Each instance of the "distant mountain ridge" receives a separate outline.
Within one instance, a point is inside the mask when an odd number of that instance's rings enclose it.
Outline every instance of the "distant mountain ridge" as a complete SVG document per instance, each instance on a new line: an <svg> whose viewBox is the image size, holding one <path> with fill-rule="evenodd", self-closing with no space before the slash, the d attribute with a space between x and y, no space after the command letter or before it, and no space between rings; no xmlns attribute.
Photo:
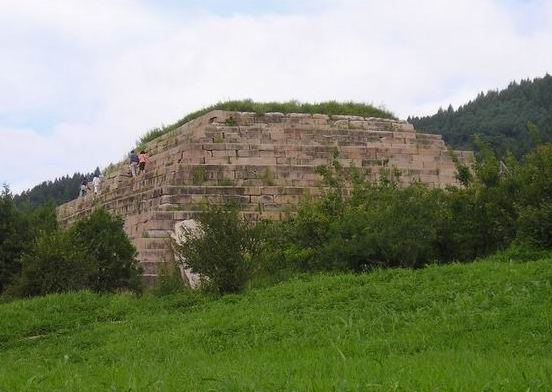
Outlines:
<svg viewBox="0 0 552 392"><path fill-rule="evenodd" d="M454 110L450 104L447 110L440 109L433 116L409 117L408 121L412 123L418 131L423 132L442 134L447 143L456 149L473 149L473 136L478 133L483 140L487 141L498 154L503 155L509 150L519 157L528 151L534 144L527 126L530 121L539 127L542 141L552 141L552 76L546 73L545 77L511 82L506 89L481 93L474 99Z"/></svg>

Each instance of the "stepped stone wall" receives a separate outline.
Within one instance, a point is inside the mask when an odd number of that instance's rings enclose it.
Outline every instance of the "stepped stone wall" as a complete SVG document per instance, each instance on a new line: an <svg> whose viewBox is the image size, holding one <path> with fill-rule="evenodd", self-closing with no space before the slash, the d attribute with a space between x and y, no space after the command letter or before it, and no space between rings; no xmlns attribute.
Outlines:
<svg viewBox="0 0 552 392"><path fill-rule="evenodd" d="M342 166L365 169L374 180L385 168L396 168L401 172L400 181L404 185L416 181L437 187L456 184L456 170L450 154L440 135L416 133L411 124L404 121L346 116L269 113L262 115L251 113L213 111L147 144L146 148L151 160L143 176L131 178L127 160L114 165L106 175L99 195L90 194L58 207L58 219L65 226L86 215L99 204L124 217L126 231L136 246L146 279L155 279L159 264L173 258L168 241L177 223L197 216L202 202L219 203L234 201L241 203L243 215L250 220L281 219L306 193L320 195L320 177L316 172L316 166L328 165L336 152ZM473 158L471 152L460 151L455 154L461 161L468 162Z"/></svg>

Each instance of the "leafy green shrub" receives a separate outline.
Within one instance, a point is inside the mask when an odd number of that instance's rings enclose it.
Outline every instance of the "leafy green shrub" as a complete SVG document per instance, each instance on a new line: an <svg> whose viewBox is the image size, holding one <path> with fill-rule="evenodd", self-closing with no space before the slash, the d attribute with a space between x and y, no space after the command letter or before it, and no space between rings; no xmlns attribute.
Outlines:
<svg viewBox="0 0 552 392"><path fill-rule="evenodd" d="M442 218L446 215L439 194L417 185L402 189L392 186L376 185L364 190L362 202L358 196L355 203L348 203L341 217L330 224L329 239L324 243L319 252L318 260L323 268L362 271L372 267L380 266L389 267L393 266L414 267L430 262L438 257L437 245L439 237L439 229L442 225Z"/></svg>
<svg viewBox="0 0 552 392"><path fill-rule="evenodd" d="M155 284L152 290L152 293L157 296L164 296L183 292L189 290L186 286L185 282L183 281L179 267L176 265L171 265L165 264L163 267L158 269L158 276L156 280Z"/></svg>
<svg viewBox="0 0 552 392"><path fill-rule="evenodd" d="M141 291L141 269L136 258L137 252L124 231L122 218L113 216L104 209L97 209L87 217L75 223L69 230L69 234L75 245L82 249L95 260L96 264L95 276L90 288L95 291L113 291L123 289Z"/></svg>
<svg viewBox="0 0 552 392"><path fill-rule="evenodd" d="M443 253L447 259L453 259L463 261L467 261L490 254L498 250L506 248L515 238L515 226L516 214L513 198L509 198L508 194L503 187L486 187L475 184L467 189L450 189L446 196L450 217L443 246Z"/></svg>
<svg viewBox="0 0 552 392"><path fill-rule="evenodd" d="M510 169L504 170L504 163L499 161L494 152L480 139L476 137L476 143L479 148L477 160L473 172L466 176L463 188L450 187L446 194L447 201L450 217L450 221L445 233L442 245L442 253L447 260L455 260L466 261L485 256L509 246L516 236L516 221L518 213L516 206L519 193L519 179L517 175L517 162L513 156L507 158L507 165Z"/></svg>
<svg viewBox="0 0 552 392"><path fill-rule="evenodd" d="M517 225L517 239L520 243L527 244L533 247L543 249L552 249L552 202L548 202L538 207L529 206L521 210Z"/></svg>
<svg viewBox="0 0 552 392"><path fill-rule="evenodd" d="M448 216L445 196L442 191L431 190L421 185L415 185L402 189L392 182L383 181L376 183L358 183L349 197L342 197L342 191L333 189L320 199L306 199L301 203L297 213L290 221L281 224L288 227L287 232L279 237L284 239L284 243L278 244L279 250L273 248L276 254L300 270L342 270L361 271L374 267L408 266L412 267L431 262L440 256L440 248L441 236L448 223Z"/></svg>
<svg viewBox="0 0 552 392"><path fill-rule="evenodd" d="M136 259L136 251L124 231L122 219L113 217L103 209L96 210L86 218L77 222L68 230L59 230L56 224L48 220L52 218L51 210L45 207L35 211L27 217L29 222L35 222L35 228L27 230L32 235L37 235L36 242L29 241L30 246L21 257L21 272L8 288L7 294L11 296L28 296L43 295L49 293L88 289L99 292L120 290L120 289L137 291L141 290L141 272ZM37 223L40 218L44 219L41 224Z"/></svg>
<svg viewBox="0 0 552 392"><path fill-rule="evenodd" d="M184 230L180 243L174 245L179 261L188 267L194 273L199 274L202 278L202 284L207 288L219 293L239 292L243 289L251 277L255 267L254 260L259 251L259 243L252 225L240 217L237 208L230 206L211 206L205 208L199 219L200 231Z"/></svg>
<svg viewBox="0 0 552 392"><path fill-rule="evenodd" d="M289 222L261 221L256 224L253 229L254 231L253 235L257 240L257 251L255 255L255 267L250 286L256 288L269 286L288 279L299 272L298 266L306 264L306 260L309 260L311 255L308 250L294 245L290 238L290 229L292 228Z"/></svg>
<svg viewBox="0 0 552 392"><path fill-rule="evenodd" d="M96 275L96 264L93 256L74 244L67 232L54 232L40 236L32 248L23 255L21 276L7 291L8 296L27 297L55 293L81 290L90 288Z"/></svg>
<svg viewBox="0 0 552 392"><path fill-rule="evenodd" d="M522 205L537 207L544 202L552 202L552 143L539 146L526 155L520 165L516 169L514 175L516 180L515 184L519 189L516 195Z"/></svg>

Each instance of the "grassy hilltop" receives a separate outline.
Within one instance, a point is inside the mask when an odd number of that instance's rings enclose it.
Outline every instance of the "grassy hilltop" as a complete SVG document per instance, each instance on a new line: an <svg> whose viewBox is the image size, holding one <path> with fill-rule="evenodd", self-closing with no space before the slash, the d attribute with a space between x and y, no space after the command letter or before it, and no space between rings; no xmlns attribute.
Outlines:
<svg viewBox="0 0 552 392"><path fill-rule="evenodd" d="M310 275L269 288L215 299L196 293L184 293L161 297L80 293L50 296L0 305L0 391L193 391L283 391L388 391L427 390L544 391L552 389L552 258L529 263L509 263L488 260L471 264L438 266L415 270L388 270L358 275Z"/></svg>
<svg viewBox="0 0 552 392"><path fill-rule="evenodd" d="M140 146L164 134L172 131L193 120L214 110L219 110L245 112L254 112L260 115L268 112L295 113L320 114L335 115L353 115L365 117L373 117L395 119L396 117L390 112L384 108L379 108L369 104L350 101L346 102L332 101L328 101L317 103L305 103L297 101L277 102L256 102L249 99L243 100L233 100L220 102L193 112L186 115L174 123L169 125L151 129L143 135L137 143Z"/></svg>

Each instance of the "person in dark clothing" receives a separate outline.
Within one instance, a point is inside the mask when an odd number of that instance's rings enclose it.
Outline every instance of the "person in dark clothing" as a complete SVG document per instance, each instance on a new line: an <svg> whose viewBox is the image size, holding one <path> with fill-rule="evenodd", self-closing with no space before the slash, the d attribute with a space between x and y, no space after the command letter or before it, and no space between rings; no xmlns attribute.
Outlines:
<svg viewBox="0 0 552 392"><path fill-rule="evenodd" d="M139 163L139 159L137 154L136 154L134 150L132 150L130 154L130 168L132 176L135 177L137 174L137 167Z"/></svg>
<svg viewBox="0 0 552 392"><path fill-rule="evenodd" d="M88 181L85 179L83 179L81 183L79 193L79 197L83 197L86 195L88 186Z"/></svg>

